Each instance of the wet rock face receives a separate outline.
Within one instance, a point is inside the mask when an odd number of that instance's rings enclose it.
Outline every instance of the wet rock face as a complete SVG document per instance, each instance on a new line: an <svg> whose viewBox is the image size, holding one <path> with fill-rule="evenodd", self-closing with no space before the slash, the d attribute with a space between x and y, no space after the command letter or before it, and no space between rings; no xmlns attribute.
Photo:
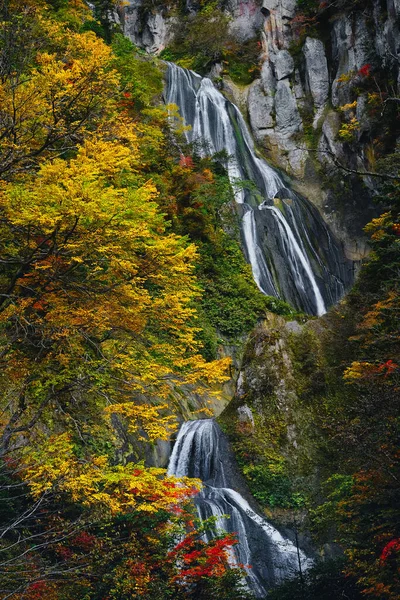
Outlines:
<svg viewBox="0 0 400 600"><path fill-rule="evenodd" d="M178 105L183 118L192 128L185 133L188 142L198 139L207 140L207 152L214 154L223 150L234 159L227 164L228 174L232 182L239 180L254 182L255 189L238 189L235 196L240 217L240 229L244 252L252 268L254 278L261 292L285 299L298 308L311 314L321 315L330 306L339 300L352 280L351 266L343 255L342 249L314 207L305 199L293 193L277 172L257 156L245 122L237 107L232 104L216 89L208 78L204 78L170 63L166 75L167 83L165 93L166 102ZM284 79L277 83L275 96L279 99L276 117L280 133L288 137L302 125L288 81Z"/></svg>
<svg viewBox="0 0 400 600"><path fill-rule="evenodd" d="M343 85L339 78L351 72L357 72L362 66L368 62L368 49L371 44L371 33L368 29L365 16L360 14L352 21L348 16L344 15L338 17L333 24L331 37L332 59L333 65L336 69L335 79L332 83L332 104L337 107L350 101L349 85Z"/></svg>

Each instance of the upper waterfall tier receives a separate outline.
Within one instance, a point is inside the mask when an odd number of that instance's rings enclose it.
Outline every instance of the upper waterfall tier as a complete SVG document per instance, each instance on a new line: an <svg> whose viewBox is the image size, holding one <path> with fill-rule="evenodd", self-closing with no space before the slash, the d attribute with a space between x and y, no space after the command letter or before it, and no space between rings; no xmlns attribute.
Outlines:
<svg viewBox="0 0 400 600"><path fill-rule="evenodd" d="M256 154L253 142L240 111L218 91L210 80L170 63L167 70L166 103L177 105L186 124L192 126L185 134L188 142L197 142L197 151L205 155L211 155L223 151L227 154L226 166L239 208L242 239L246 256L252 268L254 278L260 290L265 294L279 297L289 302L298 309L314 315L322 315L329 307L340 299L352 280L352 263L345 258L342 249L316 209L306 200L293 192L278 173Z"/></svg>
<svg viewBox="0 0 400 600"><path fill-rule="evenodd" d="M216 525L219 530L237 534L239 543L234 547L230 559L232 564L250 565L246 570L246 583L256 598L264 598L269 589L296 574L300 568L305 571L311 563L310 559L288 539L283 537L277 530L253 510L245 499L232 488L235 484L235 466L230 459L229 447L226 440L217 424L211 419L185 422L180 430L170 458L168 473L179 477L186 476L200 478L204 484L203 490L198 494L195 500L199 516L203 520L213 516L216 520ZM209 533L208 538L213 536Z"/></svg>

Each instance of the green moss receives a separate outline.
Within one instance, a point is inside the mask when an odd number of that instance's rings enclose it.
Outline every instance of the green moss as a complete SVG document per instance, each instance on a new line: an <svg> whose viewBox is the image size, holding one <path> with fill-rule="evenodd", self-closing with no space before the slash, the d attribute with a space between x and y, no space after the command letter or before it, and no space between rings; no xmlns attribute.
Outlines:
<svg viewBox="0 0 400 600"><path fill-rule="evenodd" d="M258 502L262 505L266 505L270 507L293 508L298 508L304 505L305 500L302 494L293 491L291 481L287 471L283 457L280 461L272 462L265 464L252 464L243 466L242 471L246 478L253 495Z"/></svg>
<svg viewBox="0 0 400 600"><path fill-rule="evenodd" d="M300 335L296 334L289 336L288 343L295 375L294 379L296 383L296 390L298 397L308 403L311 401L314 396L325 389L325 378L324 363L319 338L315 331L310 327L305 327Z"/></svg>
<svg viewBox="0 0 400 600"><path fill-rule="evenodd" d="M200 249L202 258L200 266L200 280L205 291L202 303L202 308L209 322L224 336L231 339L239 337L251 330L259 318L263 316L267 310L286 316L294 316L294 311L290 306L281 300L263 295L258 289L254 281L250 266L245 262L242 251L237 241L231 239L227 234L220 232L220 237L218 248L210 244L203 245Z"/></svg>
<svg viewBox="0 0 400 600"><path fill-rule="evenodd" d="M244 63L240 60L232 59L228 61L227 72L232 80L237 84L242 85L249 85L255 79L254 74L255 70L254 66L250 63Z"/></svg>

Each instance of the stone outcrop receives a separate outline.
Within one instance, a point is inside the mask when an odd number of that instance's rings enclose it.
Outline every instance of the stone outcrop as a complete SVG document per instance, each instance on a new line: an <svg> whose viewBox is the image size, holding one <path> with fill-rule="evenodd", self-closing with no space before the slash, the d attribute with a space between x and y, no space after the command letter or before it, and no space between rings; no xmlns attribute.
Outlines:
<svg viewBox="0 0 400 600"><path fill-rule="evenodd" d="M161 7L153 10L144 10L142 0L129 0L119 11L119 17L124 35L130 39L134 44L152 54L157 55L167 46L172 37L174 18L168 15L168 11Z"/></svg>
<svg viewBox="0 0 400 600"><path fill-rule="evenodd" d="M317 117L314 121L314 126L317 122L318 114L327 104L329 96L329 78L328 67L323 41L307 37L303 47L303 52L305 59L305 71L306 75L305 80L306 88L306 92L311 94Z"/></svg>
<svg viewBox="0 0 400 600"><path fill-rule="evenodd" d="M374 179L364 178L362 187L337 168L338 163L362 171L368 169L367 154L373 151L369 137L370 129L366 93L360 88L355 108L348 116L357 118L359 126L354 135L356 143L351 147L339 138L338 133L343 122L343 116L338 109L343 105L354 101L354 90L362 79L360 69L371 63L399 72L400 54L400 39L398 25L400 2L396 0L387 0L387 6L377 0L366 10L347 11L345 6L325 17L323 40L311 35L306 37L301 47L290 25L297 11L296 0L264 0L261 9L265 19L262 33L263 49L263 64L259 79L252 84L248 97L248 114L254 137L274 162L297 180L297 189L313 201L344 243L349 258L360 260L367 250L361 232L363 226L373 215ZM326 189L324 183L326 176L335 178L335 184Z"/></svg>
<svg viewBox="0 0 400 600"><path fill-rule="evenodd" d="M233 34L239 42L243 42L258 36L258 34L263 25L264 18L260 10L260 6L258 0L229 0L226 7L232 18L230 29Z"/></svg>
<svg viewBox="0 0 400 600"><path fill-rule="evenodd" d="M163 50L172 38L176 18L172 17L167 5L163 5L150 9L144 9L142 0L127 0L126 5L119 11L123 32L134 44L152 54L157 55ZM232 18L230 26L231 31L239 42L243 42L256 36L262 27L264 19L259 3L255 0L229 0L225 6ZM195 13L199 8L199 3L186 0L186 10L190 13Z"/></svg>

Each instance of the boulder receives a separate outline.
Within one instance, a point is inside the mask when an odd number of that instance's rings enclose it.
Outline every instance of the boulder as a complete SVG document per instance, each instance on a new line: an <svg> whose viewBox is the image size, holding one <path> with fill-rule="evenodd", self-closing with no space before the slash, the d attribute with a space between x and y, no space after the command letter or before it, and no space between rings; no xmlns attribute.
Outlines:
<svg viewBox="0 0 400 600"><path fill-rule="evenodd" d="M276 81L271 65L270 61L264 61L261 71L261 81L263 89L266 94L274 94L276 89Z"/></svg>
<svg viewBox="0 0 400 600"><path fill-rule="evenodd" d="M274 106L274 100L273 96L264 92L263 86L260 80L256 80L250 87L248 98L248 110L250 119L250 123L255 137L259 140L261 131L274 126L273 110Z"/></svg>

